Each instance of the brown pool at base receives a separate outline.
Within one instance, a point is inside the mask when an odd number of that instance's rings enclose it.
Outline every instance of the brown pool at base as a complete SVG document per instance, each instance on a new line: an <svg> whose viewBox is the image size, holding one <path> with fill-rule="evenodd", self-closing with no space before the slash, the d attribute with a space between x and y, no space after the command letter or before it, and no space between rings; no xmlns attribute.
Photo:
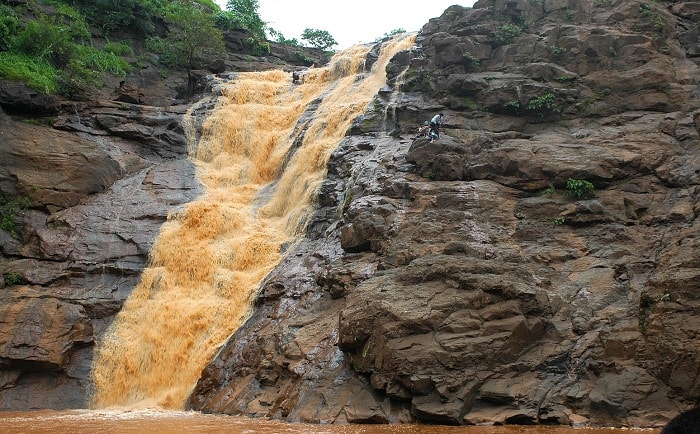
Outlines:
<svg viewBox="0 0 700 434"><path fill-rule="evenodd" d="M210 415L193 412L150 410L127 411L111 410L72 410L66 411L0 412L0 434L56 434L60 433L81 434L154 433L161 434L198 433L293 434L425 434L429 433L462 434L652 434L658 434L660 429L604 428L583 428L536 426L455 427L431 425L321 425L283 422L221 415Z"/></svg>

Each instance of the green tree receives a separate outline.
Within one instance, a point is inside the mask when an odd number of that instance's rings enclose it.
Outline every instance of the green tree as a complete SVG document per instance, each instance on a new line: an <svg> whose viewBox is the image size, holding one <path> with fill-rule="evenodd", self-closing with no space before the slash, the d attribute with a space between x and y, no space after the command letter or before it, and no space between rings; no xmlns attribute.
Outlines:
<svg viewBox="0 0 700 434"><path fill-rule="evenodd" d="M0 51L8 50L10 47L13 35L17 33L21 27L21 23L19 17L11 7L4 5L0 5Z"/></svg>
<svg viewBox="0 0 700 434"><path fill-rule="evenodd" d="M251 32L255 38L262 41L266 39L266 35L267 23L261 19L258 13L259 4L258 0L228 0L227 4L227 8L233 16L234 20L240 23L243 27Z"/></svg>
<svg viewBox="0 0 700 434"><path fill-rule="evenodd" d="M169 32L164 41L165 45L166 57L172 66L183 66L187 68L189 82L192 86L192 70L197 67L202 55L206 52L221 53L224 48L222 32L215 26L214 17L205 7L193 0L175 0L166 9L166 20L170 25Z"/></svg>
<svg viewBox="0 0 700 434"><path fill-rule="evenodd" d="M107 34L117 31L126 31L143 37L155 33L155 23L156 17L162 15L162 8L166 2L159 0L73 0L86 14L90 21L100 27Z"/></svg>
<svg viewBox="0 0 700 434"><path fill-rule="evenodd" d="M268 30L273 40L278 43L283 44L294 46L299 46L299 41L295 38L289 39L285 38L282 33L273 28L269 28Z"/></svg>
<svg viewBox="0 0 700 434"><path fill-rule="evenodd" d="M302 32L301 39L307 41L310 46L323 50L328 50L333 46L338 44L328 31L308 28L307 28Z"/></svg>

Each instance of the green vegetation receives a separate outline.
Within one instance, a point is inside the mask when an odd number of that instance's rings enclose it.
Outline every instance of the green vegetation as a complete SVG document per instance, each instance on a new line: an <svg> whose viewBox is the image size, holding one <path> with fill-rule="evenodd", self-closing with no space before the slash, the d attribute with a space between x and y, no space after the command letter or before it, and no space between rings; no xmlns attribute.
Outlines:
<svg viewBox="0 0 700 434"><path fill-rule="evenodd" d="M0 76L9 80L25 82L31 88L43 94L49 94L57 92L58 88L58 70L52 66L49 62L43 59L34 59L24 54L7 52L0 52Z"/></svg>
<svg viewBox="0 0 700 434"><path fill-rule="evenodd" d="M555 95L551 93L547 94L533 98L528 102L527 109L529 111L537 113L539 116L543 116L548 113L558 112L558 109L555 103Z"/></svg>
<svg viewBox="0 0 700 434"><path fill-rule="evenodd" d="M650 316L655 312L658 304L662 302L666 303L671 301L671 295L668 290L664 290L663 294L657 297L653 297L647 293L643 293L640 297L638 318L639 322L639 329L642 334L646 336L647 334L647 327Z"/></svg>
<svg viewBox="0 0 700 434"><path fill-rule="evenodd" d="M569 178L566 183L566 193L570 196L574 197L578 199L585 198L592 196L595 189L593 184L586 180L575 179Z"/></svg>
<svg viewBox="0 0 700 434"><path fill-rule="evenodd" d="M322 50L328 50L333 46L338 44L330 34L330 33L324 30L313 29L311 28L307 28L302 32L301 39L307 41L310 46Z"/></svg>
<svg viewBox="0 0 700 434"><path fill-rule="evenodd" d="M560 110L556 104L556 96L552 93L548 93L543 95L531 98L526 105L522 105L520 101L514 99L506 101L502 105L503 112L515 115L536 115L542 118L549 114L558 113Z"/></svg>
<svg viewBox="0 0 700 434"><path fill-rule="evenodd" d="M514 39L516 37L522 33L523 27L517 24L513 23L505 23L498 28L494 33L493 36L495 43L499 45L503 45L511 43Z"/></svg>
<svg viewBox="0 0 700 434"><path fill-rule="evenodd" d="M4 230L10 233L13 237L17 237L16 226L16 220L18 215L26 209L27 209L30 203L30 199L27 197L7 197L0 194L0 229Z"/></svg>
<svg viewBox="0 0 700 434"><path fill-rule="evenodd" d="M305 64L309 66L313 64L314 64L315 60L304 53L300 51L296 51L295 54L296 57Z"/></svg>
<svg viewBox="0 0 700 434"><path fill-rule="evenodd" d="M54 13L49 15L34 7L36 2L28 2L28 9L34 19L26 22L22 21L17 10L4 6L2 10L3 15L0 33L2 37L0 57L0 74L3 78L22 81L37 91L44 93L58 92L69 95L79 93L89 87L101 84L101 74L108 73L124 76L130 66L113 53L96 49L89 44L90 38L89 24L81 12L65 3L57 1L48 1L55 9Z"/></svg>
<svg viewBox="0 0 700 434"><path fill-rule="evenodd" d="M653 28L653 37L659 37L663 35L664 31L664 22L660 15L656 11L651 5L646 3L642 3L639 7L639 11L642 16L649 21Z"/></svg>
<svg viewBox="0 0 700 434"><path fill-rule="evenodd" d="M275 42L282 44L294 46L298 46L300 45L297 39L295 38L289 39L285 38L283 34L280 32L272 28L271 27L268 31Z"/></svg>
<svg viewBox="0 0 700 434"><path fill-rule="evenodd" d="M552 45L548 46L548 51L554 56L559 56L565 53L566 53L567 49L563 47L556 45Z"/></svg>
<svg viewBox="0 0 700 434"><path fill-rule="evenodd" d="M189 72L200 66L206 56L215 56L224 49L222 31L239 28L247 29L253 36L246 41L254 55L268 55L271 49L266 37L268 32L280 42L298 46L296 39L287 39L266 24L258 14L258 0L229 0L225 12L212 0L28 0L0 4L0 78L22 82L36 91L46 94L58 93L69 96L84 96L95 88L102 86L107 76L124 77L135 67L139 68L146 62L153 62L165 68L185 68ZM327 31L308 29L304 36L311 46L325 50L337 43ZM140 41L159 57L141 56L135 60L132 48ZM98 40L92 39L95 32L100 36Z"/></svg>
<svg viewBox="0 0 700 434"><path fill-rule="evenodd" d="M475 68L480 66L480 60L472 54L469 52L465 52L463 55L464 58L470 66Z"/></svg>
<svg viewBox="0 0 700 434"><path fill-rule="evenodd" d="M397 35L405 34L406 30L402 28L398 28L386 33L382 36L379 37L375 39L374 43L378 43L382 41L387 40Z"/></svg>
<svg viewBox="0 0 700 434"><path fill-rule="evenodd" d="M170 25L170 31L164 39L163 50L162 54L166 60L166 65L173 67L186 67L189 74L196 66L196 62L200 59L203 52L208 51L215 54L223 52L224 47L222 34L216 26L212 15L200 6L190 0L175 0L168 5L165 10L165 19Z"/></svg>
<svg viewBox="0 0 700 434"><path fill-rule="evenodd" d="M520 112L520 102L516 100L509 100L503 104L503 109L504 107L505 111L510 113L517 114Z"/></svg>
<svg viewBox="0 0 700 434"><path fill-rule="evenodd" d="M354 199L354 196L352 190L350 190L346 192L344 199L343 204L341 208L340 215L344 214L347 210Z"/></svg>
<svg viewBox="0 0 700 434"><path fill-rule="evenodd" d="M250 31L255 39L261 41L266 40L266 35L267 25L260 17L258 13L259 5L258 0L228 0L227 4L227 8L233 20L239 24L242 27Z"/></svg>
<svg viewBox="0 0 700 434"><path fill-rule="evenodd" d="M612 93L611 89L607 88L603 88L595 91L595 95L597 100L602 100Z"/></svg>
<svg viewBox="0 0 700 434"><path fill-rule="evenodd" d="M542 196L546 196L551 197L556 191L555 187L551 184L540 193Z"/></svg>
<svg viewBox="0 0 700 434"><path fill-rule="evenodd" d="M18 273L9 271L3 273L4 285L7 286L17 285L23 283L24 279L22 275Z"/></svg>
<svg viewBox="0 0 700 434"><path fill-rule="evenodd" d="M469 110L474 111L478 110L479 106L477 102L472 98L467 97L463 97L462 100L462 105Z"/></svg>

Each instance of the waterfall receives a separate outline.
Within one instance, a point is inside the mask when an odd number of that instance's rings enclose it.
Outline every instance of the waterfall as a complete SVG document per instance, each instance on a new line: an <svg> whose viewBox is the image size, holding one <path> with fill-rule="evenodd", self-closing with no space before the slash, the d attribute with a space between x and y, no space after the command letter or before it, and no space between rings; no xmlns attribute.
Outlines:
<svg viewBox="0 0 700 434"><path fill-rule="evenodd" d="M225 85L216 107L203 124L200 138L191 152L206 193L185 208L173 213L162 227L139 283L98 345L92 372L95 389L93 407L157 407L180 410L202 371L220 346L249 316L252 301L260 282L281 259L281 247L303 234L305 222L313 208L313 198L326 174L326 167L330 154L345 135L353 120L364 112L386 80L385 69L392 55L413 45L413 37L394 38L382 46L379 59L369 73L362 73L369 46L358 46L336 54L326 67L308 69L302 84L293 84L291 73L280 71L241 73Z"/></svg>

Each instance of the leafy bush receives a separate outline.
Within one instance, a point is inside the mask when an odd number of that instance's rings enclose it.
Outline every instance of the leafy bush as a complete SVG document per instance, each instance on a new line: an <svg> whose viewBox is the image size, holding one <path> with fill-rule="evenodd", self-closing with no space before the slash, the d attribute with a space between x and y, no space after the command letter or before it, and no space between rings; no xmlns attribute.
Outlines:
<svg viewBox="0 0 700 434"><path fill-rule="evenodd" d="M116 76L125 76L130 69L130 64L112 53L98 50L92 47L84 46L75 46L75 55L60 72L58 80L60 87L60 92L66 95L73 96L82 94L93 88L101 86L104 73L110 73Z"/></svg>
<svg viewBox="0 0 700 434"><path fill-rule="evenodd" d="M53 24L60 27L62 31L67 32L72 39L87 41L91 35L88 24L83 15L79 10L75 9L62 1L56 0L51 0L47 3L52 4L56 7L56 12L48 18Z"/></svg>
<svg viewBox="0 0 700 434"><path fill-rule="evenodd" d="M470 52L465 52L463 55L464 60L466 61L469 66L475 67L479 67L480 65L480 60Z"/></svg>
<svg viewBox="0 0 700 434"><path fill-rule="evenodd" d="M103 49L106 53L110 53L116 56L133 56L134 54L133 50L130 45L123 42L110 42L105 44L105 46Z"/></svg>
<svg viewBox="0 0 700 434"><path fill-rule="evenodd" d="M21 26L19 18L16 14L13 9L5 5L0 5L0 52L9 49L11 44L12 38L19 30Z"/></svg>
<svg viewBox="0 0 700 434"><path fill-rule="evenodd" d="M556 191L555 187L551 184L540 193L541 195L551 197Z"/></svg>
<svg viewBox="0 0 700 434"><path fill-rule="evenodd" d="M0 196L0 228L9 232L12 236L16 236L16 221L17 215L27 208L30 202L29 198L25 197L17 197L9 198L11 197Z"/></svg>
<svg viewBox="0 0 700 434"><path fill-rule="evenodd" d="M305 64L310 66L311 65L315 63L314 59L310 57L304 53L300 51L296 51L295 53L295 57Z"/></svg>
<svg viewBox="0 0 700 434"><path fill-rule="evenodd" d="M333 46L338 44L328 31L309 28L307 28L302 32L301 39L307 41L310 46L322 50L328 50Z"/></svg>
<svg viewBox="0 0 700 434"><path fill-rule="evenodd" d="M228 11L220 11L214 14L214 21L217 26L218 27L225 30L231 30L243 27L243 25L236 17L232 12Z"/></svg>
<svg viewBox="0 0 700 434"><path fill-rule="evenodd" d="M567 52L567 49L558 45L552 45L548 46L548 51L554 56L559 56Z"/></svg>
<svg viewBox="0 0 700 434"><path fill-rule="evenodd" d="M71 34L62 27L54 23L48 18L44 16L37 21L31 21L14 37L11 46L11 51L18 53L23 53L35 58L47 60L59 68L65 66L70 60L75 45L72 40Z"/></svg>
<svg viewBox="0 0 700 434"><path fill-rule="evenodd" d="M104 33L108 35L113 32L126 31L144 37L154 34L156 28L155 23L156 17L162 15L163 0L73 0L85 13L89 21L102 29Z"/></svg>
<svg viewBox="0 0 700 434"><path fill-rule="evenodd" d="M19 81L24 83L31 88L42 94L48 94L55 93L58 89L58 71L46 60L27 55L7 52L0 52L0 76L13 81Z"/></svg>
<svg viewBox="0 0 700 434"><path fill-rule="evenodd" d="M256 39L263 41L266 39L266 24L260 17L257 11L259 7L258 0L228 0L227 4L227 8L231 13L233 17L237 22L241 23L243 27L250 31Z"/></svg>
<svg viewBox="0 0 700 434"><path fill-rule="evenodd" d="M24 282L24 278L21 274L14 272L4 272L3 275L5 286L9 286L16 285L20 284Z"/></svg>
<svg viewBox="0 0 700 434"><path fill-rule="evenodd" d="M248 37L246 42L255 54L259 56L264 56L271 53L271 48L269 42L259 40L253 37Z"/></svg>
<svg viewBox="0 0 700 434"><path fill-rule="evenodd" d="M522 33L523 28L517 24L511 23L504 24L495 31L493 35L495 42L499 45L503 45L511 43L513 39Z"/></svg>
<svg viewBox="0 0 700 434"><path fill-rule="evenodd" d="M130 65L118 55L131 53L131 48L123 43L111 43L106 45L105 50L98 50L89 44L91 33L82 11L72 7L65 2L57 0L46 0L55 7L55 13L48 15L38 12L34 20L30 20L23 24L12 20L12 13L0 21L0 35L4 35L2 41L6 50L0 53L0 76L10 80L21 81L41 93L61 93L67 95L74 95L86 92L91 88L102 85L102 76L107 72L121 77L130 70ZM105 2L90 2L93 8L104 6ZM11 28L13 33L3 34ZM80 5L80 0L73 3ZM5 7L1 12L8 12Z"/></svg>
<svg viewBox="0 0 700 434"><path fill-rule="evenodd" d="M530 99L528 103L527 108L529 111L534 112L542 116L547 113L555 112L559 111L555 103L555 94L549 93L544 95Z"/></svg>
<svg viewBox="0 0 700 434"><path fill-rule="evenodd" d="M569 178L566 183L566 193L570 196L580 199L592 196L594 189L594 185L590 182L585 180L575 179Z"/></svg>
<svg viewBox="0 0 700 434"><path fill-rule="evenodd" d="M100 72L108 72L116 76L125 76L131 69L129 63L112 52L108 51L101 51L92 47L84 46L78 46L78 54L79 62L87 68Z"/></svg>
<svg viewBox="0 0 700 434"><path fill-rule="evenodd" d="M212 0L195 0L196 2L212 11L218 12L220 11L220 7Z"/></svg>
<svg viewBox="0 0 700 434"><path fill-rule="evenodd" d="M520 107L520 102L516 100L510 100L503 103L503 109L504 109L506 113L519 114L521 106Z"/></svg>
<svg viewBox="0 0 700 434"><path fill-rule="evenodd" d="M195 64L204 51L210 50L215 51L222 51L224 47L223 36L215 24L214 16L196 4L188 0L176 0L167 5L165 17L171 28L165 39L166 44L164 52L176 66L185 66L189 71L195 68Z"/></svg>

